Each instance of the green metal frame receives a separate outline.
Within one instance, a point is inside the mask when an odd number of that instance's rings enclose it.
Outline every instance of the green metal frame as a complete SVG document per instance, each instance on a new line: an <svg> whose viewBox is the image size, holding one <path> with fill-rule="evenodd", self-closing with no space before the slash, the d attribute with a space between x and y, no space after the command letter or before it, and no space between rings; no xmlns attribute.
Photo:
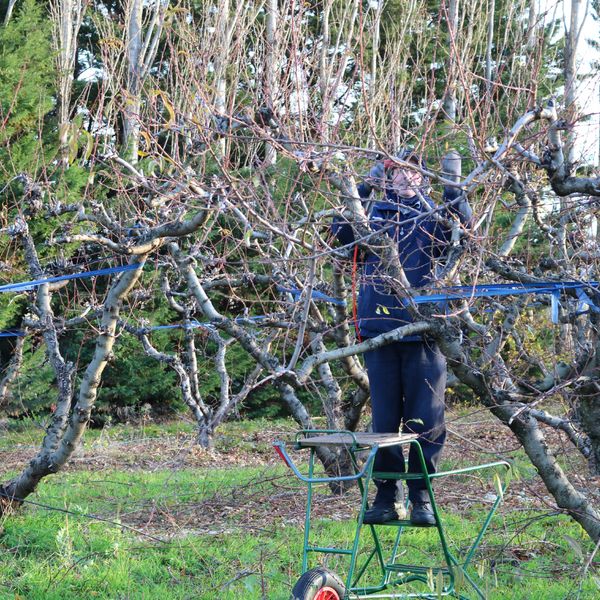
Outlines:
<svg viewBox="0 0 600 600"><path fill-rule="evenodd" d="M311 436L327 434L341 434L349 437L350 443L344 445L349 452L354 470L354 475L334 477L314 477L316 449L311 446L307 476L302 474L289 456L283 442L275 442L274 447L296 476L308 485L305 521L302 564L302 574L309 568L309 556L314 553L345 555L349 557L350 564L346 581L346 598L422 598L434 600L442 596L450 596L464 600L470 600L456 589L457 580L467 581L480 599L485 600L485 595L467 570L503 497L507 485L506 480L499 480L496 498L471 546L461 560L450 552L437 506L432 486L433 479L462 474L493 468L511 469L507 461L500 461L432 474L428 474L421 446L416 439L400 441L401 445L412 445L416 451L422 473L386 473L373 471L374 459L379 447L360 445L353 432L338 430L302 430L296 434L294 447L303 450L302 440ZM364 525L363 520L367 505L369 483L374 479L386 479L407 480L420 478L424 480L435 517L436 524L430 527L437 529L444 558L444 566L433 568L396 562L404 529L417 526L411 524L409 520L399 520L380 525ZM361 502L353 543L348 549L310 545L311 513L313 497L313 486L320 484L356 480L361 494ZM382 593L386 590L416 581L427 584L431 576L437 577L440 572L443 577L443 589L425 593ZM373 542L373 547L362 565L357 565L361 531L365 527L369 528ZM378 585L362 586L358 583L375 557L381 570L381 580ZM389 559L386 558L377 527L396 527L397 531ZM370 451L361 468L356 454Z"/></svg>

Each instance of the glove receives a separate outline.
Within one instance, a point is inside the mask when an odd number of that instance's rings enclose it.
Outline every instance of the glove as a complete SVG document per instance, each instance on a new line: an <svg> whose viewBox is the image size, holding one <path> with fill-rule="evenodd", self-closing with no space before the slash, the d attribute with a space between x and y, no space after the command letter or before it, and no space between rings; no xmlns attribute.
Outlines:
<svg viewBox="0 0 600 600"><path fill-rule="evenodd" d="M454 210L463 225L467 225L472 222L473 213L472 209L464 194L463 194L460 200L456 206Z"/></svg>
<svg viewBox="0 0 600 600"><path fill-rule="evenodd" d="M380 191L383 189L385 180L385 175L383 162L376 162L370 170L368 176L364 178L363 185L369 188L369 194L374 188L376 191Z"/></svg>
<svg viewBox="0 0 600 600"><path fill-rule="evenodd" d="M455 183L459 182L461 178L462 168L462 162L460 154L454 149L448 152L442 159L441 165L442 169L442 176L447 179Z"/></svg>

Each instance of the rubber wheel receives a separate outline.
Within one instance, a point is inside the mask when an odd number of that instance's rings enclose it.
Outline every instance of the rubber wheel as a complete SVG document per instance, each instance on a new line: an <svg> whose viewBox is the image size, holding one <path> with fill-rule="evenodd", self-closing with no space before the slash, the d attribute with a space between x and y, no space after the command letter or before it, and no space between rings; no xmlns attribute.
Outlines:
<svg viewBox="0 0 600 600"><path fill-rule="evenodd" d="M292 591L291 600L343 600L345 597L345 585L335 573L323 567L316 567L303 574L297 582Z"/></svg>

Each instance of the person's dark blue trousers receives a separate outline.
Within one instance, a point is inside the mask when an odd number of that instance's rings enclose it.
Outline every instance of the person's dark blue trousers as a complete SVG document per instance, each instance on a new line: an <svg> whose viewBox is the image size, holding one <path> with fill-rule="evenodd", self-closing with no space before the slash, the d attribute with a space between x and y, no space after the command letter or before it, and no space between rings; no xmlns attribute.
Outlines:
<svg viewBox="0 0 600 600"><path fill-rule="evenodd" d="M402 423L402 432L419 434L419 439L429 473L435 473L446 435L444 416L444 396L447 376L445 358L433 343L418 341L414 342L396 342L364 353L371 391L373 431L379 433L397 433ZM375 458L374 471L403 472L406 468L401 446L379 449ZM378 491L375 502L394 502L396 490L396 480L376 481ZM429 500L424 480L408 480L409 498L413 503ZM411 445L408 464L408 472L422 472L418 457Z"/></svg>

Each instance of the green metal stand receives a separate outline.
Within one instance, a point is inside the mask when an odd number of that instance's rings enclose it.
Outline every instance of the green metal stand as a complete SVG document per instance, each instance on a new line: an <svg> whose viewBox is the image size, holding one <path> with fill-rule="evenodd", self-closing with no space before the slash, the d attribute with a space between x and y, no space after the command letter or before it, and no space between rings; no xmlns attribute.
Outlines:
<svg viewBox="0 0 600 600"><path fill-rule="evenodd" d="M467 600L457 589L457 582L466 582L481 600L485 600L485 595L467 570L502 499L507 484L499 477L496 498L486 517L484 522L466 554L460 558L453 555L449 548L432 487L432 479L464 474L491 468L511 469L509 463L501 461L431 474L427 470L422 450L416 435L358 433L346 431L318 430L303 430L296 434L295 449L310 449L308 475L303 475L292 461L282 441L274 443L275 449L297 477L308 485L302 565L302 573L307 572L309 565L309 555L317 553L347 555L350 561L346 582L346 598L422 598L434 600L444 595ZM372 479L393 479L397 480L424 479L435 518L435 525L429 526L437 530L445 564L439 567L430 567L396 562L405 528L418 527L407 520L390 521L382 525L364 525L363 521L368 505L367 501L369 485ZM312 545L310 541L313 487L319 484L346 481L356 481L361 494L360 508L353 541L350 547L340 548ZM373 471L374 458L380 448L395 445L412 445L416 451L421 469L420 473L386 473ZM334 477L314 477L316 449L320 446L342 446L348 450L354 469L354 475ZM395 527L397 531L388 559L380 537L378 527ZM362 564L358 565L361 532L364 527L368 527L373 544ZM378 563L381 579L377 585L361 585L361 581L373 559ZM437 583L430 592L399 593L397 587L413 582L421 582L431 587L432 581ZM358 454L366 452L367 456L361 468Z"/></svg>

